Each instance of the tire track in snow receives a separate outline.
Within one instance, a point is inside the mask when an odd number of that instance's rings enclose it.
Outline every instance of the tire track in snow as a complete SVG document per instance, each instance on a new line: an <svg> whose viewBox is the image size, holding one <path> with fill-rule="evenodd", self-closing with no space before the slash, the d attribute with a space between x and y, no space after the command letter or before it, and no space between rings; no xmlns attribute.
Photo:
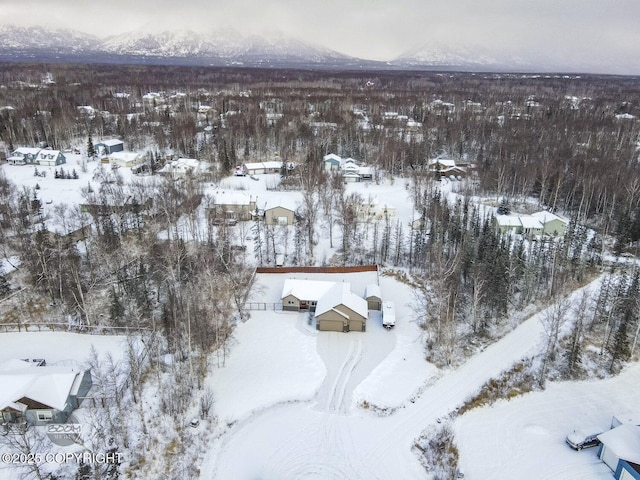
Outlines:
<svg viewBox="0 0 640 480"><path fill-rule="evenodd" d="M353 372L362 357L362 340L358 338L354 347L354 342L351 342L349 354L348 358L346 359L337 381L337 387L334 391L334 402L332 410L336 412L344 413L348 412L349 405L345 402L345 398Z"/></svg>

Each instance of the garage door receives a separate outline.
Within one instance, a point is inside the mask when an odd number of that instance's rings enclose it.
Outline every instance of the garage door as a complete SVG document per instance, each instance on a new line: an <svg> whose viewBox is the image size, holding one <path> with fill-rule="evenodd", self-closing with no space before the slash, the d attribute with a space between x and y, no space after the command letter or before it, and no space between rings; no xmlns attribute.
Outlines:
<svg viewBox="0 0 640 480"><path fill-rule="evenodd" d="M620 478L620 480L634 480L634 478L631 473L629 473L626 469L622 471Z"/></svg>
<svg viewBox="0 0 640 480"><path fill-rule="evenodd" d="M330 331L343 332L343 322L335 320L328 320L319 320L318 329L322 331Z"/></svg>
<svg viewBox="0 0 640 480"><path fill-rule="evenodd" d="M604 445L600 457L602 461L606 464L615 472L617 467L618 461L619 459L615 453L612 449L605 446Z"/></svg>
<svg viewBox="0 0 640 480"><path fill-rule="evenodd" d="M349 330L352 331L358 331L362 332L365 331L365 324L366 323L361 320L350 320L349 325Z"/></svg>

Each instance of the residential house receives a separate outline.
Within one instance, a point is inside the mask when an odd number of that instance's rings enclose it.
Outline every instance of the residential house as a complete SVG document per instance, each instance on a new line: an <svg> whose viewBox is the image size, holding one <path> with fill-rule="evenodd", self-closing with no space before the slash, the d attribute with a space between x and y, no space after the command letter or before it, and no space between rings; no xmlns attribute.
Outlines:
<svg viewBox="0 0 640 480"><path fill-rule="evenodd" d="M209 214L215 219L220 219L242 221L251 220L256 212L256 207L257 197L234 191L216 191L213 196L212 205L209 209Z"/></svg>
<svg viewBox="0 0 640 480"><path fill-rule="evenodd" d="M518 234L522 232L522 224L518 216L504 215L496 215L496 225L498 232L502 234L506 233L511 232Z"/></svg>
<svg viewBox="0 0 640 480"><path fill-rule="evenodd" d="M283 163L281 160L273 160L275 161L243 163L243 170L246 174L250 175L261 174L280 173L282 169Z"/></svg>
<svg viewBox="0 0 640 480"><path fill-rule="evenodd" d="M7 162L11 164L17 165L34 164L38 163L37 156L41 149L39 148L20 147L13 151L7 159Z"/></svg>
<svg viewBox="0 0 640 480"><path fill-rule="evenodd" d="M334 282L294 279L286 279L284 283L281 297L283 310L288 311L295 311L308 310L312 312L316 310L317 303L322 296L336 283Z"/></svg>
<svg viewBox="0 0 640 480"><path fill-rule="evenodd" d="M47 366L45 360L19 360L15 359L0 364L0 419L5 422L12 423L20 423L25 422L32 425L44 425L50 423L65 423L72 411L78 408L92 386L92 381L90 371L72 367Z"/></svg>
<svg viewBox="0 0 640 480"><path fill-rule="evenodd" d="M113 167L117 168L122 167L132 167L138 165L143 162L143 155L136 152L132 152L118 151L113 153L112 153L107 156L108 163Z"/></svg>
<svg viewBox="0 0 640 480"><path fill-rule="evenodd" d="M372 167L358 165L357 161L352 158L348 158L344 159L334 153L323 156L324 169L328 172L340 172L347 183L354 182L358 182L362 180L371 180L373 177L373 171Z"/></svg>
<svg viewBox="0 0 640 480"><path fill-rule="evenodd" d="M532 216L538 219L542 223L543 227L543 233L548 235L557 236L564 236L568 223L567 221L556 215L550 212L546 211L538 211L540 212L533 213Z"/></svg>
<svg viewBox="0 0 640 480"><path fill-rule="evenodd" d="M177 158L179 159L167 162L162 168L157 171L158 174L164 175L173 178L183 178L189 175L197 176L201 174L209 171L210 164L191 158Z"/></svg>
<svg viewBox="0 0 640 480"><path fill-rule="evenodd" d="M541 211L530 215L496 215L496 227L499 233L505 233L510 232L532 236L546 235L555 236L560 236L564 235L568 222L554 214L545 211Z"/></svg>
<svg viewBox="0 0 640 480"><path fill-rule="evenodd" d="M381 203L376 196L371 196L365 200L363 205L359 212L359 219L365 221L371 221L378 220L395 216L395 207L392 206L386 203Z"/></svg>
<svg viewBox="0 0 640 480"><path fill-rule="evenodd" d="M521 229L520 233L527 235L542 235L544 232L544 227L542 223L537 217L524 215L519 217L521 225Z"/></svg>
<svg viewBox="0 0 640 480"><path fill-rule="evenodd" d="M104 157L108 156L113 153L118 152L124 151L124 144L122 140L113 139L109 139L95 144L94 148L100 157Z"/></svg>
<svg viewBox="0 0 640 480"><path fill-rule="evenodd" d="M66 162L66 157L58 150L43 149L38 153L37 158L39 165L44 166L55 166L67 163Z"/></svg>
<svg viewBox="0 0 640 480"><path fill-rule="evenodd" d="M630 424L623 424L597 436L601 443L598 453L598 457L615 473L615 478L621 480L626 480L640 477L634 476L634 470L637 476L638 470L633 465L637 466L640 462L640 427Z"/></svg>
<svg viewBox="0 0 640 480"><path fill-rule="evenodd" d="M355 183L360 182L361 178L359 174L355 173L347 172L343 172L342 175L343 181L346 183Z"/></svg>
<svg viewBox="0 0 640 480"><path fill-rule="evenodd" d="M364 332L366 329L366 323L368 315L368 305L366 300L355 294L351 290L350 283L345 283L335 282L332 287L318 300L315 311L315 316L317 323L317 329L323 331L335 331L342 332L357 331Z"/></svg>
<svg viewBox="0 0 640 480"><path fill-rule="evenodd" d="M435 174L439 174L441 178L442 177L459 176L465 176L467 172L465 167L459 164L457 164L455 160L442 158L436 158L428 161L428 166L429 170Z"/></svg>
<svg viewBox="0 0 640 480"><path fill-rule="evenodd" d="M341 157L335 154L331 153L323 157L324 166L326 171L339 171L341 167L342 163Z"/></svg>

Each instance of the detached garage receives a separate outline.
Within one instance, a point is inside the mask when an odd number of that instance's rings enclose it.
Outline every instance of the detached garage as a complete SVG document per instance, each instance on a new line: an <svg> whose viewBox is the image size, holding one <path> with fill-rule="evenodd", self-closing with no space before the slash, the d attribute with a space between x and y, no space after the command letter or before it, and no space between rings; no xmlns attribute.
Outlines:
<svg viewBox="0 0 640 480"><path fill-rule="evenodd" d="M367 302L369 310L381 310L382 303L381 296L381 290L379 286L375 284L368 284L365 290L365 298Z"/></svg>
<svg viewBox="0 0 640 480"><path fill-rule="evenodd" d="M624 424L597 436L601 443L598 454L599 458L613 471L621 475L624 473L620 466L623 461L640 464L640 427L628 424ZM623 478L627 479L635 477L616 476L617 479Z"/></svg>

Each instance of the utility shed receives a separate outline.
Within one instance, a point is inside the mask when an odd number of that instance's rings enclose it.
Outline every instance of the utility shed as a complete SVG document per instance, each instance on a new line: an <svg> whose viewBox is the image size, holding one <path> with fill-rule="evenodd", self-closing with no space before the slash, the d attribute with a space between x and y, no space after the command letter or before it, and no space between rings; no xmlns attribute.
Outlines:
<svg viewBox="0 0 640 480"><path fill-rule="evenodd" d="M351 288L349 283L335 283L319 300L315 311L318 330L327 331L339 331L343 332L354 331L365 332L368 313L366 300L351 292Z"/></svg>
<svg viewBox="0 0 640 480"><path fill-rule="evenodd" d="M369 310L380 310L382 305L381 294L381 290L379 285L374 284L370 284L366 286L365 293L365 297Z"/></svg>
<svg viewBox="0 0 640 480"><path fill-rule="evenodd" d="M619 460L626 460L627 462L640 463L640 427L628 424L623 424L597 436L601 443L598 454L599 458L615 473L618 469Z"/></svg>

